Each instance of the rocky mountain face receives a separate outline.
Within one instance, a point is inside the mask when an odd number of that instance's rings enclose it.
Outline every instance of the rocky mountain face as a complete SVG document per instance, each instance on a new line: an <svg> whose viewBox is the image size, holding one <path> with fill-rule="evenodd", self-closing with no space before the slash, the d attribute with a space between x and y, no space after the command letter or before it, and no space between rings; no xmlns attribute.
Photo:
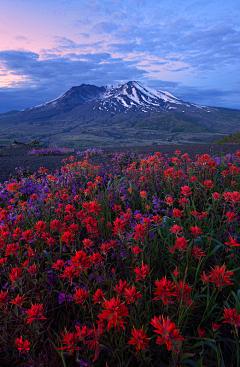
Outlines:
<svg viewBox="0 0 240 367"><path fill-rule="evenodd" d="M20 133L22 141L40 139L45 143L70 143L75 146L80 145L84 142L94 146L104 144L110 145L125 144L129 145L157 144L167 142L181 143L188 142L209 142L240 130L240 111L199 105L183 101L165 91L155 90L139 82L131 81L115 86L98 87L93 85L85 84L73 87L54 100L20 111L12 111L0 115L0 145L6 140L18 138Z"/></svg>

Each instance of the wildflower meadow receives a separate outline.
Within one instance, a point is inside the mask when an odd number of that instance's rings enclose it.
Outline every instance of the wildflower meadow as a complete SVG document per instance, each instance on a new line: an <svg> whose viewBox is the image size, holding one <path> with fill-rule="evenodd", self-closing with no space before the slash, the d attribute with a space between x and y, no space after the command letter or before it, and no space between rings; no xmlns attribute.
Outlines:
<svg viewBox="0 0 240 367"><path fill-rule="evenodd" d="M89 150L80 162L74 155L63 159L63 167L51 174L43 166L34 174L13 179L0 185L0 366L107 367L119 366L200 367L240 367L239 338L240 316L240 264L239 260L240 238L239 230L240 182L240 153L220 157L204 154L191 160L188 155L177 150L172 158L159 152L151 156L142 156L136 153L113 153L107 165L93 165Z"/></svg>
<svg viewBox="0 0 240 367"><path fill-rule="evenodd" d="M48 147L50 148L40 149L36 149L34 148L30 151L27 153L31 156L36 155L36 156L55 155L72 155L70 154L74 152L74 149L65 148L59 149L61 148L54 148Z"/></svg>

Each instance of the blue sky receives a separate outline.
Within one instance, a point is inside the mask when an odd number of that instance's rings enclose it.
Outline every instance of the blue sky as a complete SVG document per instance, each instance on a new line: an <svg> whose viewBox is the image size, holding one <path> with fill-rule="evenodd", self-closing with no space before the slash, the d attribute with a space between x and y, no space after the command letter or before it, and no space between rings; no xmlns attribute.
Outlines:
<svg viewBox="0 0 240 367"><path fill-rule="evenodd" d="M89 0L1 0L0 7L0 113L15 109L19 110L37 105L56 98L70 88L85 83L100 86L117 84L131 80L141 81L153 88L168 91L180 99L199 104L240 109L240 2L236 0L183 0Z"/></svg>

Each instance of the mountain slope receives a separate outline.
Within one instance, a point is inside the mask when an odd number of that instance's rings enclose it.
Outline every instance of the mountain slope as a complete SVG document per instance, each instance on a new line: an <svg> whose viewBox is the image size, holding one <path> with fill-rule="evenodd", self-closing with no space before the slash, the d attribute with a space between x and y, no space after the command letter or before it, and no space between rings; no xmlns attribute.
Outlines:
<svg viewBox="0 0 240 367"><path fill-rule="evenodd" d="M188 142L199 141L212 141L240 130L240 111L228 109L196 105L179 99L167 92L153 89L139 82L131 81L115 86L98 87L93 85L85 84L71 88L54 100L20 111L13 111L0 115L0 142L12 139L32 140L39 138L46 142L60 141L64 143L70 141L74 144L78 141L85 141L89 144L96 144L102 140L108 144L122 144L129 140L133 143L140 140L156 144L162 141L184 141Z"/></svg>

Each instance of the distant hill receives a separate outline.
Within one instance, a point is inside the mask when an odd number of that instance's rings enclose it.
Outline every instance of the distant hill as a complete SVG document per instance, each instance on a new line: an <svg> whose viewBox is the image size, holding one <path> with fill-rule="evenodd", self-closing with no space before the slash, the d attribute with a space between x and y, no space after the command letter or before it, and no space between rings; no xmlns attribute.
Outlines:
<svg viewBox="0 0 240 367"><path fill-rule="evenodd" d="M240 144L240 131L235 133L224 137L223 138L216 141L213 143L220 144L233 143L237 143Z"/></svg>
<svg viewBox="0 0 240 367"><path fill-rule="evenodd" d="M109 146L154 145L164 143L209 143L224 137L231 133L240 132L240 110L204 106L182 101L166 91L152 89L140 82L131 81L115 86L98 87L93 85L85 84L73 87L54 100L20 111L11 111L0 115L0 145L11 143L14 139L25 142L40 139L41 143L60 146L87 147L92 146Z"/></svg>

